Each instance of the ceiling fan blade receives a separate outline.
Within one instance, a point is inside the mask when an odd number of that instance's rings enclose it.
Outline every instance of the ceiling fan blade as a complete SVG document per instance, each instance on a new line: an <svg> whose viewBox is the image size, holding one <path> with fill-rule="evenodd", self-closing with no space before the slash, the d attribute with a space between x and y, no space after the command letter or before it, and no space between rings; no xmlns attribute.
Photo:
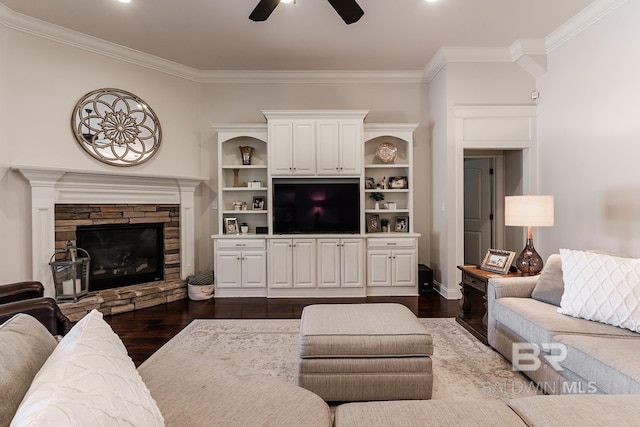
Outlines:
<svg viewBox="0 0 640 427"><path fill-rule="evenodd" d="M265 21L269 17L280 1L278 0L260 0L258 4L252 12L249 17L252 21Z"/></svg>
<svg viewBox="0 0 640 427"><path fill-rule="evenodd" d="M364 12L355 0L328 0L331 5L344 21L346 24L350 24L356 22L363 16Z"/></svg>

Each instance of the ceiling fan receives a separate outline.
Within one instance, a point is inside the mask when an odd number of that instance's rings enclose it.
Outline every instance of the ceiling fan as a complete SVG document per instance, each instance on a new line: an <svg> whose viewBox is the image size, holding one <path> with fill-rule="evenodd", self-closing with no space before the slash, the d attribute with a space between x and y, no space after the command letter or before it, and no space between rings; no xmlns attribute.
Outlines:
<svg viewBox="0 0 640 427"><path fill-rule="evenodd" d="M364 12L355 0L327 0L344 21L347 25L358 21L363 16ZM265 21L271 14L276 7L280 2L280 0L260 0L255 8L250 15L249 18L254 21Z"/></svg>

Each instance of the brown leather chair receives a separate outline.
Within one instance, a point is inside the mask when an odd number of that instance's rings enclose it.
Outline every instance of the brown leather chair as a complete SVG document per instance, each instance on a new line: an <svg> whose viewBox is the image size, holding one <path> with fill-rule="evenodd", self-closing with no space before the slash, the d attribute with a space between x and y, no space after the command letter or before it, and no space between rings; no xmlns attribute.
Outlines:
<svg viewBox="0 0 640 427"><path fill-rule="evenodd" d="M21 313L29 314L37 319L54 335L63 335L67 333L74 324L62 313L55 300L44 296L44 287L40 282L32 281L26 281L10 284L0 285L0 325L16 314Z"/></svg>

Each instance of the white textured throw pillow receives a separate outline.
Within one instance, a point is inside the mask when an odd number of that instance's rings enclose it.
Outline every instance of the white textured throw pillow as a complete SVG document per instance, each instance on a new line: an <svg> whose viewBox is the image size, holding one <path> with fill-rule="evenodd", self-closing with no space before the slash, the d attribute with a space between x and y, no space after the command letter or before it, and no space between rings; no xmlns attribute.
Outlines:
<svg viewBox="0 0 640 427"><path fill-rule="evenodd" d="M100 312L93 310L75 325L61 341L36 376L16 413L10 426L164 426L164 420L156 404L142 380L120 339L103 319Z"/></svg>
<svg viewBox="0 0 640 427"><path fill-rule="evenodd" d="M600 322L640 332L640 259L618 257L605 254L562 249L560 253L562 264L564 291L558 313Z"/></svg>

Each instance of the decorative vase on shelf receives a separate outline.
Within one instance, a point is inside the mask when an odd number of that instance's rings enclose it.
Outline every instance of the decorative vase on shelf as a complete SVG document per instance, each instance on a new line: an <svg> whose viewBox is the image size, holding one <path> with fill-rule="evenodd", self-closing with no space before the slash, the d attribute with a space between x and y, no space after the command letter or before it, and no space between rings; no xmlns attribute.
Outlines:
<svg viewBox="0 0 640 427"><path fill-rule="evenodd" d="M240 228L241 228L242 235L243 234L247 234L249 229L249 227L247 223L242 223Z"/></svg>
<svg viewBox="0 0 640 427"><path fill-rule="evenodd" d="M375 201L375 205L374 205L376 210L380 209L380 205L379 202L384 200L384 194L380 192L372 192L369 197Z"/></svg>
<svg viewBox="0 0 640 427"><path fill-rule="evenodd" d="M254 148L250 146L240 146L239 149L241 153L242 163L244 165L251 165L252 155Z"/></svg>
<svg viewBox="0 0 640 427"><path fill-rule="evenodd" d="M235 168L233 169L234 179L233 187L238 187L240 186L239 181L239 169Z"/></svg>

